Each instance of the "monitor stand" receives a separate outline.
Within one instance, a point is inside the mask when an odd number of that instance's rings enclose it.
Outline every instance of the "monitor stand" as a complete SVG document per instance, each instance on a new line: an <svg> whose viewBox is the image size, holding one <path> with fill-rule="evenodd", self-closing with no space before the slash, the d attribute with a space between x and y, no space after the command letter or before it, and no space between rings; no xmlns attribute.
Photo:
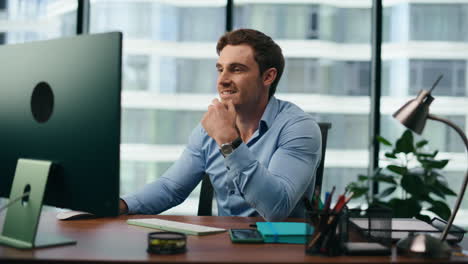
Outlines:
<svg viewBox="0 0 468 264"><path fill-rule="evenodd" d="M76 244L76 241L61 237L50 235L41 236L37 238L37 231L47 182L52 165L52 161L45 161L25 159L19 159L18 162L10 194L10 200L20 197L29 191L29 195L11 205L7 210L2 233L0 236L0 244L23 249L28 249L63 245Z"/></svg>

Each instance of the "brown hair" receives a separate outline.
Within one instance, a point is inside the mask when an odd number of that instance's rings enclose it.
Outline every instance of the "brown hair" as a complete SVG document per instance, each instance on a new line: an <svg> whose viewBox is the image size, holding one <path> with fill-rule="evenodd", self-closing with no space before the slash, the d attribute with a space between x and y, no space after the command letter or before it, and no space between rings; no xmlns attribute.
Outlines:
<svg viewBox="0 0 468 264"><path fill-rule="evenodd" d="M235 45L248 44L254 51L254 58L259 66L260 75L270 68L276 68L277 72L276 78L269 88L269 98L274 95L278 83L283 72L285 63L281 48L268 36L259 31L251 29L238 29L233 31L225 33L218 41L216 48L218 55L219 55L223 48L228 45Z"/></svg>

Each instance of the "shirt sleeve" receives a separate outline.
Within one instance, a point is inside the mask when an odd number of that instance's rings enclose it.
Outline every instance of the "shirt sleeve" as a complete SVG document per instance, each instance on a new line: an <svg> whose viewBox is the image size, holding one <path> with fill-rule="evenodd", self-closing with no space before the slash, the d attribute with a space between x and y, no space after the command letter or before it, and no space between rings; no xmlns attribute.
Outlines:
<svg viewBox="0 0 468 264"><path fill-rule="evenodd" d="M193 130L188 143L181 156L159 179L145 186L139 191L133 194L123 196L122 198L126 203L129 210L129 214L158 214L183 202L202 179L205 169L204 157L202 147L204 135L200 124Z"/></svg>
<svg viewBox="0 0 468 264"><path fill-rule="evenodd" d="M267 167L260 163L246 145L242 143L236 150L225 159L225 165L235 172L230 175L234 184L247 203L268 221L279 221L288 217L310 184L315 178L315 172L320 160L321 152L321 136L320 129L315 121L310 117L304 116L296 120L287 123L280 134L278 140L278 146Z"/></svg>

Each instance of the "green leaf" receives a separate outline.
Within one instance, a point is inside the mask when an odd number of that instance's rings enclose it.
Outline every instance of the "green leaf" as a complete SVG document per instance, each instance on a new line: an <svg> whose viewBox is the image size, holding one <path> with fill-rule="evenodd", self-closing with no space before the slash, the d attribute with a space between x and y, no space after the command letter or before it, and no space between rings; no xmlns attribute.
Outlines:
<svg viewBox="0 0 468 264"><path fill-rule="evenodd" d="M387 168L389 170L400 175L404 175L407 171L407 168L405 167L394 165L388 165Z"/></svg>
<svg viewBox="0 0 468 264"><path fill-rule="evenodd" d="M446 198L446 194L442 191L441 190L441 189L435 186L435 184L431 185L426 185L426 189L427 188L429 193L432 193L443 199L445 199Z"/></svg>
<svg viewBox="0 0 468 264"><path fill-rule="evenodd" d="M413 152L414 152L413 140L413 136L411 131L409 130L405 130L400 139L397 140L395 147L395 151L396 153L400 153L402 152L406 154Z"/></svg>
<svg viewBox="0 0 468 264"><path fill-rule="evenodd" d="M401 185L404 190L411 194L415 196L419 196L425 194L426 192L423 181L422 180L419 175L413 174L408 174L404 175L401 181Z"/></svg>
<svg viewBox="0 0 468 264"><path fill-rule="evenodd" d="M398 218L411 218L419 214L422 208L416 200L412 199L406 199L406 200L394 198L389 201L389 203L388 203L393 210L393 217Z"/></svg>
<svg viewBox="0 0 468 264"><path fill-rule="evenodd" d="M420 196L420 200L429 202L430 203L431 203L435 200L433 199L426 193L427 194L424 194Z"/></svg>
<svg viewBox="0 0 468 264"><path fill-rule="evenodd" d="M414 217L422 221L429 223L431 223L431 218L429 216L425 215L424 215L418 214L420 215L417 215Z"/></svg>
<svg viewBox="0 0 468 264"><path fill-rule="evenodd" d="M379 195L379 198L383 198L386 197L391 194L395 191L397 187L395 186L391 186L393 187L390 187L386 189L380 193L379 193L378 197Z"/></svg>
<svg viewBox="0 0 468 264"><path fill-rule="evenodd" d="M392 144L386 139L380 136L377 136L377 140L381 143L388 146L392 146Z"/></svg>
<svg viewBox="0 0 468 264"><path fill-rule="evenodd" d="M444 168L444 167L448 164L449 160L437 160L432 161L434 162L433 166L432 164L433 168L440 169Z"/></svg>
<svg viewBox="0 0 468 264"><path fill-rule="evenodd" d="M369 188L367 187L353 187L355 188L350 188L349 191L354 193L353 194L352 199L355 199L360 197L368 193L369 192Z"/></svg>
<svg viewBox="0 0 468 264"><path fill-rule="evenodd" d="M383 174L373 177L374 180L380 182L385 182L391 184L396 185L397 183L394 178L394 176L386 175Z"/></svg>
<svg viewBox="0 0 468 264"><path fill-rule="evenodd" d="M358 180L361 181L365 181L369 179L369 177L365 175L358 175Z"/></svg>
<svg viewBox="0 0 468 264"><path fill-rule="evenodd" d="M346 191L351 190L354 188L356 188L360 186L357 182L350 182L345 188Z"/></svg>
<svg viewBox="0 0 468 264"><path fill-rule="evenodd" d="M420 148L429 143L428 142L427 140L422 140L416 143L416 145L417 148Z"/></svg>
<svg viewBox="0 0 468 264"><path fill-rule="evenodd" d="M452 190L444 183L440 181L436 181L433 186L433 187L447 195L456 196L457 194Z"/></svg>
<svg viewBox="0 0 468 264"><path fill-rule="evenodd" d="M388 152L384 154L386 155L385 156L389 158L396 159L397 157L394 153Z"/></svg>
<svg viewBox="0 0 468 264"><path fill-rule="evenodd" d="M432 204L432 208L431 206L428 210L435 213L436 214L443 219L446 220L450 217L451 211L447 204L441 201L434 201Z"/></svg>
<svg viewBox="0 0 468 264"><path fill-rule="evenodd" d="M420 160L420 162L423 166L424 168L433 169L433 168L440 169L444 168L447 164L448 164L449 160L438 160L426 159L424 160Z"/></svg>
<svg viewBox="0 0 468 264"><path fill-rule="evenodd" d="M418 158L423 160L427 158L433 158L433 153L416 153L416 155Z"/></svg>

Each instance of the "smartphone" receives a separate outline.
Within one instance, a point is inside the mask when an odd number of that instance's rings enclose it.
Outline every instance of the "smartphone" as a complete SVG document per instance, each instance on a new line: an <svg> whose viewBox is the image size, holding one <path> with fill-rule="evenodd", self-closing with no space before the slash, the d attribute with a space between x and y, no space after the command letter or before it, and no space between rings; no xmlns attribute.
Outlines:
<svg viewBox="0 0 468 264"><path fill-rule="evenodd" d="M233 243L263 243L263 237L260 232L256 229L229 229L230 236Z"/></svg>

